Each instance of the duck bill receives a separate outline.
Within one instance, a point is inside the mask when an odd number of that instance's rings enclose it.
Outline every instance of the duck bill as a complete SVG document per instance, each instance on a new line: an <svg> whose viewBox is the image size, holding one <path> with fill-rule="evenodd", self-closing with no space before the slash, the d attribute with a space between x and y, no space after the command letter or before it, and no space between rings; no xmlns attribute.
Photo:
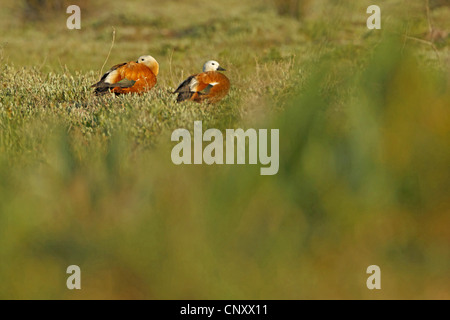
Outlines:
<svg viewBox="0 0 450 320"><path fill-rule="evenodd" d="M220 71L225 71L227 70L219 66L217 70Z"/></svg>

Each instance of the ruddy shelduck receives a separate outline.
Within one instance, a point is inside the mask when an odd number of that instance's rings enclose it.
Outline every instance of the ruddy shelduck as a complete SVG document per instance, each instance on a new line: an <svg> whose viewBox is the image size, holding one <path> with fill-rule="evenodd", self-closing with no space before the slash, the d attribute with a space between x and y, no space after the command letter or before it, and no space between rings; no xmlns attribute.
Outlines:
<svg viewBox="0 0 450 320"><path fill-rule="evenodd" d="M157 82L157 76L159 72L159 65L155 58L149 55L141 56L137 61L133 61L116 65L103 75L100 81L92 86L95 90L95 94L100 95L110 92L117 94L140 93L147 92L155 86Z"/></svg>
<svg viewBox="0 0 450 320"><path fill-rule="evenodd" d="M230 82L228 78L218 71L227 71L216 61L207 61L204 66L202 73L193 75L191 76L181 83L174 93L178 95L177 102L188 101L215 103L223 99L228 93L230 89Z"/></svg>

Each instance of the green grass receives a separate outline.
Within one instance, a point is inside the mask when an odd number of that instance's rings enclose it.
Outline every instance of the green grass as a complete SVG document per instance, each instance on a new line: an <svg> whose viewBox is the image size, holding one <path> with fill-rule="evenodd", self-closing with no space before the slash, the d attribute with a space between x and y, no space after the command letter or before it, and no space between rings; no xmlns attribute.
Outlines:
<svg viewBox="0 0 450 320"><path fill-rule="evenodd" d="M91 5L82 16L82 31L65 30L65 11L46 21L24 21L22 3L7 0L0 14L0 28L8 28L0 42L0 298L33 299L446 299L450 297L449 217L450 107L449 37L435 38L433 45L426 39L428 24L423 2L379 1L383 9L383 30L369 32L365 25L367 3L311 1L298 19L278 14L275 1L198 1L196 7L189 1L130 1ZM194 120L203 120L203 128L280 128L280 173L272 177L259 176L259 166L174 166L171 161L170 133L179 128L192 129ZM90 85L97 81L111 45L113 25L117 36L107 66L134 59L143 54L152 54L162 65L156 88L143 96L93 96ZM228 97L217 105L177 104L171 92L186 76L200 70L204 61L216 58L226 69L233 86ZM376 263L382 269L382 290L376 293L366 289L366 268ZM66 289L66 268L74 263L82 269L82 291L73 292ZM448 6L431 10L434 30L449 31Z"/></svg>

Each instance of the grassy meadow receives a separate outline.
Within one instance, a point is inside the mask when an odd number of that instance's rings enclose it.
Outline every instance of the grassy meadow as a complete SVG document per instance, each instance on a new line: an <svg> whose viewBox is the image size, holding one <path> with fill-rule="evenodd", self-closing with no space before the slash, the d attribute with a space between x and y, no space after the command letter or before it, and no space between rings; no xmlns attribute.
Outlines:
<svg viewBox="0 0 450 320"><path fill-rule="evenodd" d="M0 23L0 299L450 299L450 2L443 0L314 1L260 0L191 1L187 0L72 1L81 7L81 30L67 30L66 4L51 6L52 1L1 1ZM194 121L202 119L204 128L280 129L280 170L276 176L260 176L260 165L176 166L171 162L171 133L178 128L192 129ZM94 96L90 87L110 66L147 54L154 56L161 66L157 87L142 96ZM219 60L232 84L229 96L218 104L177 103L171 92L189 75L200 71L205 60ZM368 30L366 8L375 3L382 9L382 30ZM66 268L71 265L81 266L82 290L68 290ZM382 290L368 290L366 269L373 264L381 267Z"/></svg>

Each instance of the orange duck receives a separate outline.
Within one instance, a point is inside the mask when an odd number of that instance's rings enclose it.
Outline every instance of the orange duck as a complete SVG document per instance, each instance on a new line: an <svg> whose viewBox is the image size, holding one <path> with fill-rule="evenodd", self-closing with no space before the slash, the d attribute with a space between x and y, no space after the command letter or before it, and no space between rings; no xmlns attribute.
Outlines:
<svg viewBox="0 0 450 320"><path fill-rule="evenodd" d="M138 93L140 94L148 91L154 87L157 82L157 76L159 72L159 64L151 55L145 55L147 56L142 56L135 62L133 61L116 65L103 75L100 81L92 86L96 90L93 92L97 95L101 95L110 92L117 94Z"/></svg>
<svg viewBox="0 0 450 320"><path fill-rule="evenodd" d="M205 101L210 103L214 103L220 101L228 94L230 87L230 82L228 78L218 71L227 71L221 67L217 61L209 61L205 63L202 73L191 76L181 83L174 93L178 95L177 102L187 101L194 101L200 103Z"/></svg>

